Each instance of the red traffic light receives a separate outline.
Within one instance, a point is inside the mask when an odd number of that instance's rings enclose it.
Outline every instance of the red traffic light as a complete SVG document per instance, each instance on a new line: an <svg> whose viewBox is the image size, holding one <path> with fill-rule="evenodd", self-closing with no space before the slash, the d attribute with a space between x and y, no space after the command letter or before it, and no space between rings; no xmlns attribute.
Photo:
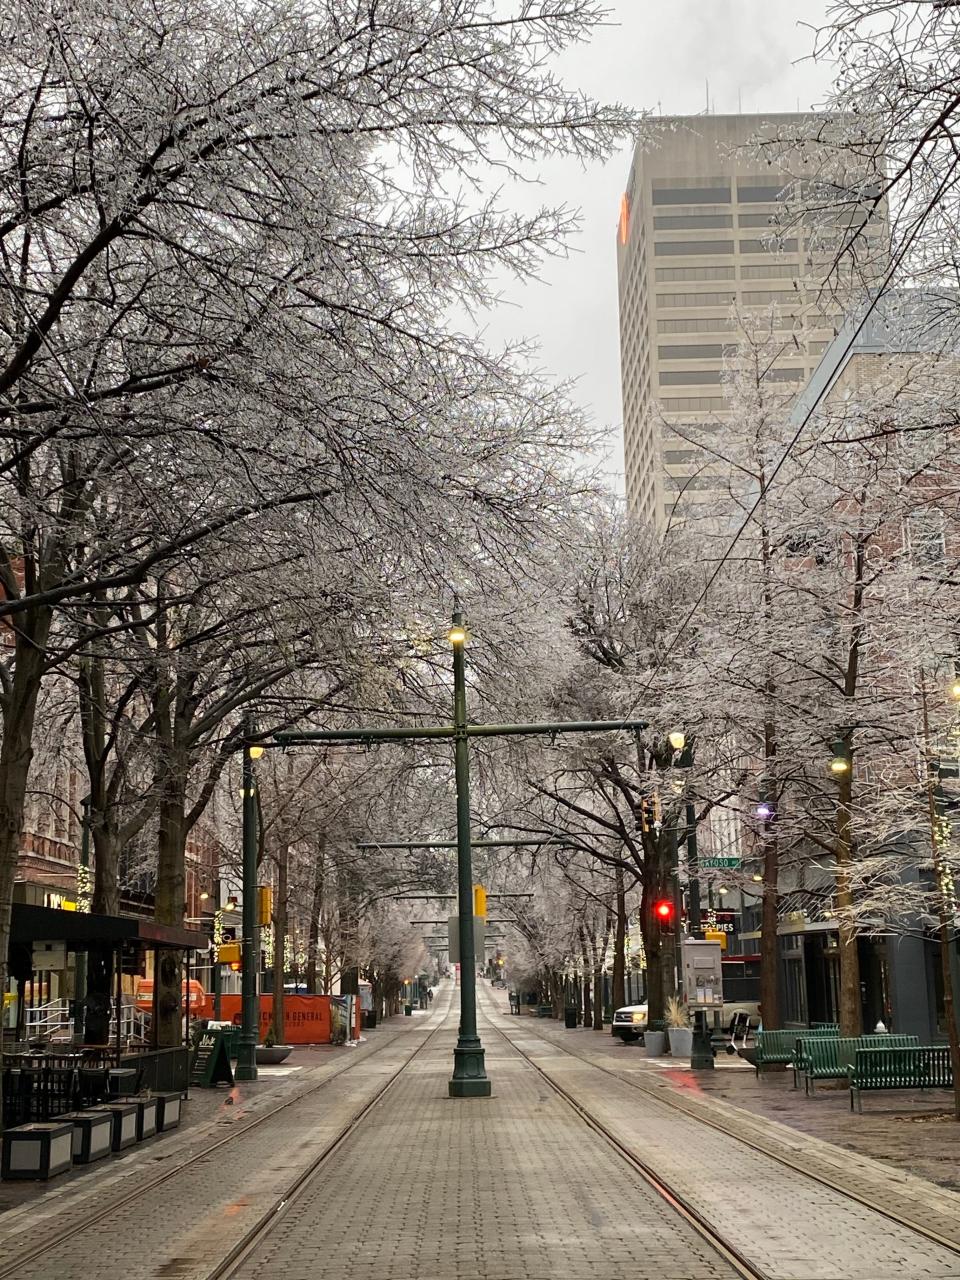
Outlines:
<svg viewBox="0 0 960 1280"><path fill-rule="evenodd" d="M654 914L661 924L669 923L673 919L674 911L674 903L668 899L661 899L654 903Z"/></svg>

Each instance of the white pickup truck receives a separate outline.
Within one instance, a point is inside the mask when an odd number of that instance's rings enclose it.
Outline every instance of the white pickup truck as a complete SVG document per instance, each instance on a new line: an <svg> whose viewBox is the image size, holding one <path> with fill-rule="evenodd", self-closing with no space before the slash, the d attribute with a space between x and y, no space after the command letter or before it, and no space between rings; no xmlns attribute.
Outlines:
<svg viewBox="0 0 960 1280"><path fill-rule="evenodd" d="M648 1007L646 1003L622 1006L614 1011L611 1034L627 1043L637 1041L647 1029ZM738 1014L747 1016L751 1028L756 1029L760 1024L759 1003L751 1001L725 1001L722 1007L721 1028L726 1032L731 1031L735 1019Z"/></svg>

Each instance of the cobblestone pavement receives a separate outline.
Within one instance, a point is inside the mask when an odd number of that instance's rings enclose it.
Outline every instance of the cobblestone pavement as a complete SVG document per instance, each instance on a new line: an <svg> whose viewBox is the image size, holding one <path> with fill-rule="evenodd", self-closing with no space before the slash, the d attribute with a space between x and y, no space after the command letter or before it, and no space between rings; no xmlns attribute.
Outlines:
<svg viewBox="0 0 960 1280"><path fill-rule="evenodd" d="M103 1163L61 1197L49 1197L42 1206L27 1206L0 1217L0 1271L28 1246L73 1226L81 1232L36 1260L16 1266L16 1280L192 1280L201 1280L273 1203L300 1170L308 1166L393 1073L421 1046L427 1033L441 1022L451 997L448 991L434 1014L408 1020L378 1053L375 1031L370 1038L371 1050L354 1049L351 1069L326 1079L342 1065L334 1059L312 1072L301 1071L290 1095L300 1099L247 1133L245 1125L279 1100L268 1088L257 1094L245 1085L228 1116L136 1148L137 1162L114 1158ZM165 1161L180 1162L229 1134L228 1124L241 1125L227 1146L191 1164L162 1185L84 1229L83 1224L109 1200L132 1193L164 1171ZM328 1082L311 1094L306 1090L324 1079Z"/></svg>
<svg viewBox="0 0 960 1280"><path fill-rule="evenodd" d="M647 1060L640 1045L625 1046L610 1035L583 1029L568 1031L552 1020L523 1020L525 1033L577 1054L640 1087L763 1148L781 1154L810 1171L936 1231L960 1245L960 1195L948 1188L960 1184L957 1126L954 1121L939 1119L948 1094L936 1098L892 1095L884 1099L868 1098L865 1115L850 1114L847 1096L819 1087L813 1099L792 1090L790 1073L769 1073L758 1081L752 1068L736 1059L718 1058L715 1072L693 1072L666 1059ZM483 1003L506 1014L506 1000L499 991L484 990ZM507 1017L505 1028L522 1020Z"/></svg>
<svg viewBox="0 0 960 1280"><path fill-rule="evenodd" d="M451 1022L316 1175L238 1272L238 1280L505 1280L725 1280L737 1273L568 1106L505 1042L490 1036L486 1057L495 1092L491 1099L451 1100L446 1097L456 1033Z"/></svg>
<svg viewBox="0 0 960 1280"><path fill-rule="evenodd" d="M595 1066L571 1056L535 1023L505 1016L485 992L481 999L491 1026L500 1027L520 1049L645 1162L657 1175L772 1280L918 1280L922 1277L957 1277L960 1273L960 1255L926 1240L889 1219L746 1146L738 1138L705 1126L696 1118L666 1105L652 1092L598 1072Z"/></svg>

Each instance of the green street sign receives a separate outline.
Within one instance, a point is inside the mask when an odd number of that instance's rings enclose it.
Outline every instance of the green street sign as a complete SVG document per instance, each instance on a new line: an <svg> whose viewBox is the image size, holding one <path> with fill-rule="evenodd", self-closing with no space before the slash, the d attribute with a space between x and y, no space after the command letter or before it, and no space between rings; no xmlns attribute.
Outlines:
<svg viewBox="0 0 960 1280"><path fill-rule="evenodd" d="M704 869L738 869L741 865L741 859L737 857L704 857L699 860L699 866Z"/></svg>

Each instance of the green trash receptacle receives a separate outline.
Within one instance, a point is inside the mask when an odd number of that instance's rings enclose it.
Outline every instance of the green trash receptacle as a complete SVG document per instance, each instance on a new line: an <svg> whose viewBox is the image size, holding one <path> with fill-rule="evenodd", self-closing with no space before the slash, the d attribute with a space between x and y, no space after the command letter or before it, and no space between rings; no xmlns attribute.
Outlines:
<svg viewBox="0 0 960 1280"><path fill-rule="evenodd" d="M404 1012L405 1016L412 1016L413 1008L411 1004L406 1004L404 1007Z"/></svg>
<svg viewBox="0 0 960 1280"><path fill-rule="evenodd" d="M564 1024L566 1029L576 1029L578 1025L578 1008L574 1005L566 1005L564 1011Z"/></svg>

